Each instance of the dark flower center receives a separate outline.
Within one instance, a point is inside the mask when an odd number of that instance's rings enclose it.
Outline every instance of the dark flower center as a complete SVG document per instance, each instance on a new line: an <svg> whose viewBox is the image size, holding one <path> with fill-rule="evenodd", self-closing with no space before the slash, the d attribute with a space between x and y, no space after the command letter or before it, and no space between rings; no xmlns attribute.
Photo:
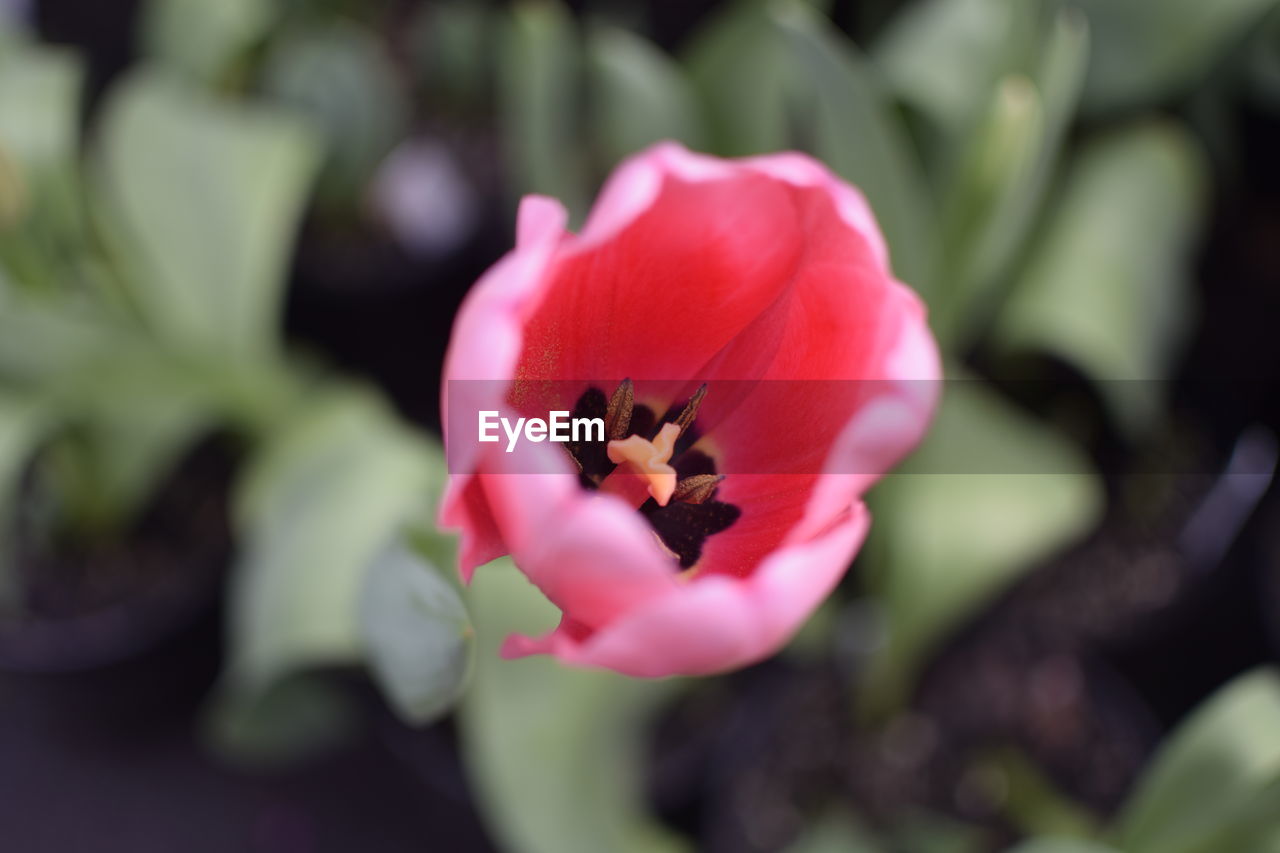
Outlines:
<svg viewBox="0 0 1280 853"><path fill-rule="evenodd" d="M572 442L565 445L579 472L579 480L584 488L596 490L619 465L610 458L610 442L622 442L636 435L648 442L659 443L664 426L674 423L679 429L668 464L675 472L675 487L664 504L650 496L638 510L649 522L661 544L675 559L682 570L692 568L700 559L706 539L730 527L742 515L739 507L714 499L724 476L717 472L715 458L693 447L701 436L694 421L707 387L703 385L683 407L670 409L659 419L648 406L635 403L633 383L627 378L609 398L598 387L589 387L579 398L572 413L572 418L599 418L605 421L605 440ZM673 428L666 431L667 437L675 432Z"/></svg>

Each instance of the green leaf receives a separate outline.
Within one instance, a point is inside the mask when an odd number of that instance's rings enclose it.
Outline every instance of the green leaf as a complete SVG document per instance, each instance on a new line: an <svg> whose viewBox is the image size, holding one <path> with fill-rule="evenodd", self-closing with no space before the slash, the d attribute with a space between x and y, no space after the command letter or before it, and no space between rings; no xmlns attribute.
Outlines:
<svg viewBox="0 0 1280 853"><path fill-rule="evenodd" d="M235 511L243 549L232 576L229 605L229 664L223 678L214 720L250 726L256 708L270 701L270 693L281 681L318 668L360 663L368 641L360 622L362 597L368 590L370 574L410 520L429 515L434 477L430 451L405 430L375 397L357 389L339 388L320 392L268 441L252 461L236 493ZM377 665L385 671L385 657Z"/></svg>
<svg viewBox="0 0 1280 853"><path fill-rule="evenodd" d="M507 632L540 633L554 626L556 612L506 559L478 570L468 597L479 639L474 683L463 702L460 719L466 763L481 809L502 848L519 853L597 853L604 850L628 853L685 849L644 814L639 786L645 724L661 702L668 697L677 682L629 679L610 672L568 669L546 656L504 661L497 656L500 643Z"/></svg>
<svg viewBox="0 0 1280 853"><path fill-rule="evenodd" d="M871 553L881 557L868 581L887 617L888 639L873 659L865 696L868 710L883 710L902 701L918 666L938 642L1021 574L1088 531L1101 515L1102 489L1085 456L1049 428L1019 412L979 381L947 382L938 416L924 445L894 474L889 475L872 494L877 519L872 531Z"/></svg>
<svg viewBox="0 0 1280 853"><path fill-rule="evenodd" d="M276 349L285 266L316 161L315 141L301 125L277 112L224 103L155 72L140 72L119 83L106 106L99 140L96 177L103 204L103 224L126 264L131 295L156 334L177 347L238 358L257 358Z"/></svg>
<svg viewBox="0 0 1280 853"><path fill-rule="evenodd" d="M1094 112L1115 111L1140 105L1158 103L1183 92L1204 78L1208 71L1270 11L1276 7L1276 0L1124 0L1072 0L1087 16L1096 38L1084 96L1085 107Z"/></svg>
<svg viewBox="0 0 1280 853"><path fill-rule="evenodd" d="M942 245L936 278L947 285L933 306L935 327L945 344L963 348L989 315L995 291L1031 230L1078 101L1088 53L1088 35L1081 17L1064 12L1053 21L1036 62L1027 73L1011 72L996 84L989 111L972 133L946 192L942 226Z"/></svg>
<svg viewBox="0 0 1280 853"><path fill-rule="evenodd" d="M1122 852L1100 843L1078 839L1066 838L1041 838L1021 843L1010 849L1006 853L1120 853Z"/></svg>
<svg viewBox="0 0 1280 853"><path fill-rule="evenodd" d="M8 267L16 284L28 288L67 289L64 268L73 253L68 248L77 246L82 225L78 160L83 65L69 52L16 42L0 48L0 261Z"/></svg>
<svg viewBox="0 0 1280 853"><path fill-rule="evenodd" d="M263 72L262 88L276 98L304 112L327 137L327 158L320 180L320 195L326 202L347 207L357 207L364 188L379 163L405 135L411 111L404 86L383 44L373 32L348 21L291 30L269 53Z"/></svg>
<svg viewBox="0 0 1280 853"><path fill-rule="evenodd" d="M776 28L755 2L729 3L703 27L693 40L683 59L695 92L699 99L712 151L723 156L739 156L777 151L788 146L788 124L785 45L777 36Z"/></svg>
<svg viewBox="0 0 1280 853"><path fill-rule="evenodd" d="M410 35L411 54L419 81L428 90L431 100L443 97L451 106L463 110L482 110L492 64L487 52L495 15L490 7L465 0L449 0L445 2L424 4L415 16Z"/></svg>
<svg viewBox="0 0 1280 853"><path fill-rule="evenodd" d="M774 7L773 18L785 38L797 98L812 98L813 153L864 193L881 226L889 246L894 272L929 297L930 289L929 273L936 237L922 175L906 132L897 122L869 69L852 45L804 3L791 2Z"/></svg>
<svg viewBox="0 0 1280 853"><path fill-rule="evenodd" d="M580 70L582 65L582 50L572 17L558 0L527 1L516 4L502 29L498 71L500 116L506 142L508 167L518 193L542 193L560 199L577 221L586 214L586 171L581 154L581 134L577 124Z"/></svg>
<svg viewBox="0 0 1280 853"><path fill-rule="evenodd" d="M84 531L119 530L145 506L155 487L200 436L212 430L218 421L219 403L211 387L198 381L188 367L155 349L121 341L115 347L101 350L94 358L59 376L42 390L50 405L69 425L80 442L74 462L76 478L91 503L70 509L80 517L70 520Z"/></svg>
<svg viewBox="0 0 1280 853"><path fill-rule="evenodd" d="M441 575L441 569L426 562L422 557L399 544L376 560L366 580L360 611L360 623L370 667L387 698L402 718L417 725L430 722L449 710L462 695L473 658L473 633L466 610L455 587Z"/></svg>
<svg viewBox="0 0 1280 853"><path fill-rule="evenodd" d="M34 450L42 435L46 420L46 414L41 405L32 399L0 389L0 611L9 608L16 597L16 581L11 574L10 553L10 538L12 522L11 510L14 505L21 477Z"/></svg>
<svg viewBox="0 0 1280 853"><path fill-rule="evenodd" d="M843 811L831 811L805 827L799 838L786 848L786 853L882 853L885 849L872 834L849 814Z"/></svg>
<svg viewBox="0 0 1280 853"><path fill-rule="evenodd" d="M1133 393L1139 383L1107 380L1157 380L1165 377L1186 323L1189 297L1189 265L1202 215L1205 180L1204 167L1192 140L1180 129L1163 123L1145 123L1116 131L1089 144L1077 157L1065 177L1059 199L1019 281L997 321L996 341L1003 349L1048 352L1071 363L1096 380L1124 424L1137 429L1156 413L1150 396Z"/></svg>
<svg viewBox="0 0 1280 853"><path fill-rule="evenodd" d="M141 15L141 39L145 52L172 68L180 70L203 82L216 83L222 80L233 65L257 42L265 38L279 14L279 4L273 0L148 0Z"/></svg>
<svg viewBox="0 0 1280 853"><path fill-rule="evenodd" d="M1160 750L1121 813L1118 824L1119 845L1128 853L1206 853L1229 850L1250 853L1274 850L1274 846L1222 846L1223 841L1244 829L1265 830L1268 824L1257 825L1268 813L1259 809L1259 798L1274 809L1280 784L1280 675L1271 667L1249 672L1226 685L1182 723ZM1271 841L1280 840L1280 828L1275 821L1276 810L1269 811Z"/></svg>
<svg viewBox="0 0 1280 853"><path fill-rule="evenodd" d="M588 31L587 52L590 73L591 112L595 138L605 162L611 164L655 142L666 139L678 140L693 148L700 148L704 142L700 119L692 90L681 69L665 54L643 38L614 27L596 26Z"/></svg>
<svg viewBox="0 0 1280 853"><path fill-rule="evenodd" d="M287 766L335 747L354 738L359 721L359 709L352 697L338 685L318 673L300 673L288 676L270 685L251 702L218 702L207 708L201 722L201 733L207 745L222 758L250 770L262 770Z"/></svg>
<svg viewBox="0 0 1280 853"><path fill-rule="evenodd" d="M875 44L871 55L894 93L932 120L939 130L952 137L961 135L984 109L1000 78L1018 69L1018 55L1029 51L1036 40L1027 11L1034 4L1019 0L917 0L898 14Z"/></svg>
<svg viewBox="0 0 1280 853"><path fill-rule="evenodd" d="M83 68L77 57L66 51L11 43L0 50L0 143L25 171L32 173L67 168L75 160L78 150L81 90L83 79Z"/></svg>

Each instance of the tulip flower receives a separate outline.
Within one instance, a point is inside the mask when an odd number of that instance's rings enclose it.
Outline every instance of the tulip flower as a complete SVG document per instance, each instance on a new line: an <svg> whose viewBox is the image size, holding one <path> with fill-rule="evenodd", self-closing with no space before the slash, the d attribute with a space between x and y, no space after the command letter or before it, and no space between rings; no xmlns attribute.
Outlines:
<svg viewBox="0 0 1280 853"><path fill-rule="evenodd" d="M782 646L839 582L868 532L863 493L920 440L932 416L941 366L921 302L890 271L887 248L863 197L814 160L797 152L725 161L664 142L624 163L608 181L580 234L569 233L563 207L547 197L527 197L519 208L516 247L479 280L458 314L445 365L445 430L451 474L440 522L461 532L460 569L467 580L477 566L504 554L562 611L561 622L541 638L508 637L503 655L550 654L571 665L607 668L639 677L714 673L759 661ZM604 436L568 441L478 442L475 412L545 418L556 409L603 422Z"/></svg>

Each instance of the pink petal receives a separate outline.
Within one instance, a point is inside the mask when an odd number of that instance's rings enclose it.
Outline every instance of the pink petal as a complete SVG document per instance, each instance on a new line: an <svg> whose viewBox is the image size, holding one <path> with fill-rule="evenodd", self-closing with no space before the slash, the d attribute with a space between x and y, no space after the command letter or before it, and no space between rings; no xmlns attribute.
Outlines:
<svg viewBox="0 0 1280 853"><path fill-rule="evenodd" d="M740 581L717 575L694 581L683 589L640 606L581 640L563 626L539 639L511 636L503 646L506 658L546 652L569 664L610 669L638 677L709 674L749 664L772 654L791 637L808 614L831 592L866 535L870 517L859 503L840 524L810 542L789 546L771 555L750 578Z"/></svg>

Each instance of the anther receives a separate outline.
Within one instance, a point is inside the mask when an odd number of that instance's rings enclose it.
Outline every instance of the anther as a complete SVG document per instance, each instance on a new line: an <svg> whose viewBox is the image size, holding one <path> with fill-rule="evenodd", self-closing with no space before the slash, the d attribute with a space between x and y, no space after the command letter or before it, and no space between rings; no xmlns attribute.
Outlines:
<svg viewBox="0 0 1280 853"><path fill-rule="evenodd" d="M619 440L625 438L629 432L634 406L634 387L631 379L626 377L614 392L608 404L605 422L607 436L608 440Z"/></svg>
<svg viewBox="0 0 1280 853"><path fill-rule="evenodd" d="M701 504L713 497L720 483L726 478L722 475L710 474L700 474L688 477L678 482L672 496L673 500L696 504Z"/></svg>
<svg viewBox="0 0 1280 853"><path fill-rule="evenodd" d="M695 418L699 407L708 390L707 386L704 382L694 394L674 422L679 427L681 435L691 425Z"/></svg>

